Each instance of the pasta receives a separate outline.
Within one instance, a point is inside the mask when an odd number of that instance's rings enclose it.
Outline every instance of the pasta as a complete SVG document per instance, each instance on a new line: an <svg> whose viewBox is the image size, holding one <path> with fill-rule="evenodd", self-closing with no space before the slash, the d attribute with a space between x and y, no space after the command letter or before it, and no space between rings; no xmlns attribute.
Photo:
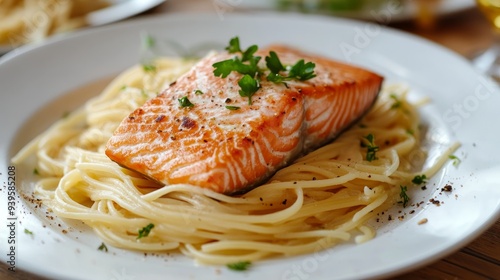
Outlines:
<svg viewBox="0 0 500 280"><path fill-rule="evenodd" d="M36 192L58 217L80 220L92 228L105 243L116 247L144 251L179 251L205 264L226 264L241 261L254 261L275 256L289 256L314 252L319 247L326 248L342 242L363 243L375 237L377 231L367 225L368 221L397 202L402 185L408 185L415 175L423 174L429 177L435 174L459 144L454 144L429 168L422 170L422 163L411 159L426 153L420 146L420 123L417 106L407 101L408 89L398 84L385 86L376 104L360 122L346 131L332 143L306 155L279 171L266 183L242 195L229 196L186 184L162 186L116 164L104 155L104 145L120 122L133 110L167 86L190 67L195 61L181 59L163 58L155 61L155 71L147 71L139 66L130 69L119 76L97 97L87 102L84 107L61 120L29 144L12 159L17 164L33 156L36 156L36 169L41 178L36 184ZM370 145L376 145L376 153L371 161L364 159Z"/></svg>
<svg viewBox="0 0 500 280"><path fill-rule="evenodd" d="M109 5L108 1L64 0L4 0L0 2L0 44L9 44L15 46L28 43L40 41L50 35L81 27L86 25L85 19L85 15L91 12L105 7Z"/></svg>

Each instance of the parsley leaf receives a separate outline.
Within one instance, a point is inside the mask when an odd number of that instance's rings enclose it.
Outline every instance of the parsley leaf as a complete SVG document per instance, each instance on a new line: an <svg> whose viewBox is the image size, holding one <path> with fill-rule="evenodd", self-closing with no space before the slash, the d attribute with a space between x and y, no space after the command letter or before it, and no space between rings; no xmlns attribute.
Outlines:
<svg viewBox="0 0 500 280"><path fill-rule="evenodd" d="M243 261L239 262L227 264L227 267L232 270L241 271L247 270L251 264L251 262L247 261Z"/></svg>
<svg viewBox="0 0 500 280"><path fill-rule="evenodd" d="M151 223L149 224L138 231L139 234L137 238L138 239L145 237L147 237L149 234L152 228L154 228L154 224Z"/></svg>
<svg viewBox="0 0 500 280"><path fill-rule="evenodd" d="M258 46L256 45L252 45L246 50L242 53L242 58L241 60L242 62L249 61L254 57L254 53L258 50Z"/></svg>
<svg viewBox="0 0 500 280"><path fill-rule="evenodd" d="M297 79L301 81L303 81L316 77L316 75L314 72L315 65L313 62L309 62L305 63L306 62L302 59L292 66L289 72L289 76L288 77Z"/></svg>
<svg viewBox="0 0 500 280"><path fill-rule="evenodd" d="M143 70L146 72L155 72L156 70L156 66L151 64L147 64L143 65Z"/></svg>
<svg viewBox="0 0 500 280"><path fill-rule="evenodd" d="M25 228L24 231L24 233L30 235L34 235L33 232Z"/></svg>
<svg viewBox="0 0 500 280"><path fill-rule="evenodd" d="M447 156L449 157L449 159L453 160L453 165L457 167L461 162L460 158L456 157L458 156L452 155Z"/></svg>
<svg viewBox="0 0 500 280"><path fill-rule="evenodd" d="M413 183L418 185L423 184L427 182L427 178L425 174L421 174L423 175L417 175L412 179L412 183Z"/></svg>
<svg viewBox="0 0 500 280"><path fill-rule="evenodd" d="M259 72L258 66L257 65L261 57L256 56L249 59L248 64L244 64L243 61L237 58L230 59L217 62L212 65L215 68L213 72L216 77L226 78L233 70L241 74L247 74L253 77Z"/></svg>
<svg viewBox="0 0 500 280"><path fill-rule="evenodd" d="M365 141L361 143L362 146L367 148L366 160L370 162L379 158L376 157L376 152L379 151L379 147L375 145L374 141L374 137L373 134L369 134L363 138Z"/></svg>
<svg viewBox="0 0 500 280"><path fill-rule="evenodd" d="M233 37L235 38L231 38L229 44L230 45L225 48L229 53L231 53L241 52L241 50L239 41L239 37Z"/></svg>
<svg viewBox="0 0 500 280"><path fill-rule="evenodd" d="M396 109L402 106L402 103L400 99L399 101L399 98L394 94L390 94L390 99L391 97L394 101L395 102L391 105L391 109Z"/></svg>
<svg viewBox="0 0 500 280"><path fill-rule="evenodd" d="M146 34L143 39L143 43L145 48L148 49L150 49L154 47L156 43L154 38L151 35L147 34Z"/></svg>
<svg viewBox="0 0 500 280"><path fill-rule="evenodd" d="M195 104L191 103L187 96L185 96L183 97L178 99L178 101L181 107L193 107L194 105Z"/></svg>
<svg viewBox="0 0 500 280"><path fill-rule="evenodd" d="M400 186L401 191L400 194L400 198L403 199L402 204L403 202L403 207L406 207L410 199L406 192L407 192L407 187L405 186Z"/></svg>
<svg viewBox="0 0 500 280"><path fill-rule="evenodd" d="M279 58L275 52L274 51L270 51L269 56L267 56L265 57L266 65L271 72L271 73L276 74L277 74L281 71L285 71L286 69L282 64Z"/></svg>
<svg viewBox="0 0 500 280"><path fill-rule="evenodd" d="M204 92L198 89L197 90L196 89L194 93L197 95L201 95L205 93Z"/></svg>
<svg viewBox="0 0 500 280"><path fill-rule="evenodd" d="M236 61L233 59L227 59L229 60L225 60L218 62L214 63L212 66L215 68L213 72L215 76L223 78L226 78L236 67Z"/></svg>
<svg viewBox="0 0 500 280"><path fill-rule="evenodd" d="M248 97L248 104L251 106L252 102L251 98L260 87L259 81L253 78L249 75L245 75L244 77L239 80L238 85L242 88L239 92L240 96L244 97Z"/></svg>

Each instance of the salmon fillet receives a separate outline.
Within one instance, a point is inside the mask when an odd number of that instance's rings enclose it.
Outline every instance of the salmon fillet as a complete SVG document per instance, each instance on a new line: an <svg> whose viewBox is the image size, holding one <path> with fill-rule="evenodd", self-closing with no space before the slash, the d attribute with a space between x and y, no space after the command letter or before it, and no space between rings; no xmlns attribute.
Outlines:
<svg viewBox="0 0 500 280"><path fill-rule="evenodd" d="M251 106L247 97L240 96L238 82L242 75L234 72L225 78L215 77L213 63L235 57L227 52L211 54L201 60L189 71L169 86L166 90L131 113L119 126L107 144L105 153L112 160L125 167L136 171L166 185L181 183L191 184L228 194L245 191L263 182L278 170L300 156L331 141L363 115L376 100L383 80L381 76L366 70L302 52L285 46L275 45L255 53L264 56L272 50L277 53L284 65L291 65L301 59L314 62L316 77L306 81L289 81L277 84L262 78L261 87L253 96ZM178 99L187 97L194 106L181 108ZM236 106L238 110L232 110L225 106Z"/></svg>

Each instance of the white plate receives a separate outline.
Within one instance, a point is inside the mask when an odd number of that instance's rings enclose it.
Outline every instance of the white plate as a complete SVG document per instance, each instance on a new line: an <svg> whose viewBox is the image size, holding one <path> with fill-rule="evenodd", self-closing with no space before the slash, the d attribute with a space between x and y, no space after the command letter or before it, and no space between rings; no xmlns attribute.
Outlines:
<svg viewBox="0 0 500 280"><path fill-rule="evenodd" d="M415 209L415 214L407 214L404 220L381 218L379 233L375 239L361 245L348 244L309 255L268 260L254 264L250 271L234 272L223 267L199 266L181 255L151 256L111 248L108 254L97 250L100 242L92 233L75 223L70 223L72 230L66 234L61 231L69 227L65 222L53 221L32 204L17 198L16 267L52 278L117 279L248 279L340 279L390 276L425 265L457 250L478 236L498 219L500 211L500 150L498 142L500 135L497 129L492 129L499 117L500 91L490 80L480 75L462 58L439 46L406 34L367 23L313 16L274 14L240 15L227 13L223 15L179 14L126 22L77 33L65 39L51 39L39 47L25 46L0 58L0 79L1 91L0 116L1 124L0 175L3 182L0 219L7 222L6 190L9 159L20 147L58 118L97 92L74 95L64 93L117 73L138 62L140 34L145 31L165 40L174 40L187 49L210 43L225 45L232 36L239 35L243 46L281 42L313 52L366 67L387 76L387 82L405 82L412 88L412 96L429 96L433 103L422 109L424 120L430 127L427 141L433 157L446 144L458 138L463 145L455 154L463 160L457 168L449 162L428 185L428 190L411 192L413 202L424 201L434 197L444 202L440 207L427 203L419 207L405 208L405 213ZM31 188L32 168L16 166L17 190L26 192ZM4 260L8 252L8 231L2 230L0 234L0 254ZM439 188L450 182L454 189L452 194L440 193ZM428 224L416 225L422 218L428 218ZM34 232L34 237L24 233L25 228Z"/></svg>
<svg viewBox="0 0 500 280"><path fill-rule="evenodd" d="M365 8L355 11L315 11L319 13L330 13L337 16L347 17L366 20L375 21L380 23L387 24L398 21L414 19L418 14L418 9L417 2L420 0L388 0L387 3L383 4L378 8ZM441 16L458 12L474 7L476 1L472 0L440 0L433 9L437 16ZM267 0L240 0L235 6L242 8L261 9L274 9L278 6L277 2L284 2L280 0L271 1ZM303 1L306 11L314 12L314 2ZM400 2L404 2L401 6ZM293 3L295 1L288 1Z"/></svg>
<svg viewBox="0 0 500 280"><path fill-rule="evenodd" d="M89 26L98 26L110 23L124 19L138 14L148 10L166 1L164 0L109 0L113 4L108 7L89 13L86 17L87 22ZM0 45L0 55L9 51L13 50L13 47L9 45Z"/></svg>

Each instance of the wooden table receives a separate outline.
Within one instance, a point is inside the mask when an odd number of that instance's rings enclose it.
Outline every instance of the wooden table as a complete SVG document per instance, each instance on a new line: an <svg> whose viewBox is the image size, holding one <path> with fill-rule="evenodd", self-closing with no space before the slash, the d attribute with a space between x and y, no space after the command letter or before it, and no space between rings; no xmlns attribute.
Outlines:
<svg viewBox="0 0 500 280"><path fill-rule="evenodd" d="M500 279L500 221L497 221L490 229L466 247L453 254L430 265L391 279ZM487 23L476 9L471 9L443 17L437 20L433 28L424 28L412 21L392 23L388 26L421 36L444 46L468 58L487 48L492 42L492 34ZM190 1L178 0L171 0L145 14L188 12L214 12L214 1L194 0ZM6 271L6 266L2 263L0 267L0 279L39 279L43 279L20 271L13 273Z"/></svg>

